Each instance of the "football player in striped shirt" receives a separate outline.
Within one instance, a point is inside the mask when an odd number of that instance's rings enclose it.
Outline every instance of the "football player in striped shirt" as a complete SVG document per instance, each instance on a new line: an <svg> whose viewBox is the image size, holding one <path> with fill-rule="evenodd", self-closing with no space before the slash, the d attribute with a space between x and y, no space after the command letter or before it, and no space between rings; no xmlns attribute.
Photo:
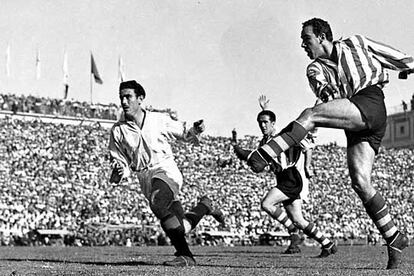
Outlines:
<svg viewBox="0 0 414 276"><path fill-rule="evenodd" d="M284 253L289 254L300 253L300 246L302 239L299 234L300 229L309 237L314 239L321 245L322 249L319 257L323 258L336 253L337 249L336 245L328 238L324 236L322 232L318 230L315 224L306 220L303 216L302 211L302 202L307 200L309 191L309 173L307 173L311 151L313 145L309 138L305 138L300 145L294 146L280 155L280 164L272 163L269 165L269 169L276 174L276 184L264 197L261 204L261 208L274 219L286 227L290 235L290 245ZM257 114L257 121L263 137L258 146L262 146L278 134L275 127L276 117L272 111L265 109ZM241 160L246 160L251 151L246 149L242 149L233 139L233 147L237 157ZM285 211L278 205L283 204Z"/></svg>
<svg viewBox="0 0 414 276"><path fill-rule="evenodd" d="M384 102L383 88L389 79L386 69L390 69L400 71L400 78L404 78L414 71L414 58L391 47L360 35L351 36L350 38L333 41L332 32L328 22L318 18L313 18L303 23L301 35L302 41L302 47L312 61L307 70L307 75L311 88L322 103L310 108L305 109L296 120L292 122L274 138L266 144L249 155L248 163L255 172L261 172L269 162L276 162L280 154L301 141L309 131L317 127L344 129L347 139L347 159L352 188L360 198L367 212L387 244L388 254L387 270L398 268L402 258L402 250L408 246L408 238L398 230L391 217L385 200L379 192L373 186L371 182L371 174L375 157L386 129L386 110Z"/></svg>
<svg viewBox="0 0 414 276"><path fill-rule="evenodd" d="M178 197L183 181L183 177L176 164L170 144L170 140L177 139L187 142L197 143L205 127L202 120L195 122L192 127L186 128L185 123L172 119L167 113L151 112L141 107L146 94L142 86L133 80L120 83L119 95L123 113L119 121L115 123L110 132L109 151L113 168L110 183L117 183L130 176L132 171L137 176L142 192L147 199L150 207L155 216L159 219L162 227L176 249L175 258L170 261L166 261L163 265L172 266L192 266L196 265L193 255L189 248L185 235L195 228L204 215L211 215L221 223L224 223L224 217L220 210L213 210L211 200L205 196L201 197L199 203L186 214Z"/></svg>

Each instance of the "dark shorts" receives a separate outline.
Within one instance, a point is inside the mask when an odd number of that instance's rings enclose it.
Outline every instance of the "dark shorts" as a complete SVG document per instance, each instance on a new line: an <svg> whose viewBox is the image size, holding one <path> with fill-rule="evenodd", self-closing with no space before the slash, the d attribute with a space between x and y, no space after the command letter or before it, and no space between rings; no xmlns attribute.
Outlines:
<svg viewBox="0 0 414 276"><path fill-rule="evenodd" d="M350 98L350 101L355 104L360 111L367 126L366 130L355 132L349 131L345 131L348 147L349 147L364 141L368 142L375 152L377 154L382 140L385 134L386 128L386 117L387 119L386 109L384 101L384 95L381 88L374 86L370 86L358 92L355 96Z"/></svg>
<svg viewBox="0 0 414 276"><path fill-rule="evenodd" d="M295 200L300 198L300 194L302 190L303 185L302 178L299 172L296 167L291 167L284 170L277 174L276 179L277 177L277 184L276 188L280 190L282 192L287 196L289 197L289 200L284 202L284 204L288 204L294 201Z"/></svg>

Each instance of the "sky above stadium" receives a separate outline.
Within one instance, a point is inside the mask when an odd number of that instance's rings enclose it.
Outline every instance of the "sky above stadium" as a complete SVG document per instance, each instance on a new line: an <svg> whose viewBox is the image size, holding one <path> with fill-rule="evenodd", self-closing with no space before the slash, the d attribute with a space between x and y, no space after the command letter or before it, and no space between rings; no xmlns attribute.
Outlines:
<svg viewBox="0 0 414 276"><path fill-rule="evenodd" d="M362 34L414 55L414 15L414 1L408 0L393 1L379 0L309 1L303 0L287 1L198 0L177 1L99 0L0 0L0 88L2 93L29 94L46 97L63 98L63 56L66 48L69 88L69 97L81 101L90 101L90 53L93 53L97 68L103 81L102 85L92 82L92 97L94 102L118 104L118 57L122 58L126 79L136 79L147 91L146 105L177 110L180 119L188 121L204 118L207 126L206 133L211 135L230 136L232 128L236 128L240 135L261 135L255 119L259 109L257 98L264 93L270 100L270 108L274 110L278 118L277 126L281 127L297 117L304 108L313 105L315 100L305 77L305 68L310 61L301 47L300 33L302 22L313 17L320 17L330 22L335 38L345 37L355 34ZM404 100L409 102L414 91L414 78L404 81L398 81L396 72L390 72L391 83L385 88L386 103L390 111ZM336 141L343 146L345 140L342 131L319 131L319 143ZM40 61L40 78L36 79L36 55ZM6 71L6 57L9 44L9 76Z"/></svg>

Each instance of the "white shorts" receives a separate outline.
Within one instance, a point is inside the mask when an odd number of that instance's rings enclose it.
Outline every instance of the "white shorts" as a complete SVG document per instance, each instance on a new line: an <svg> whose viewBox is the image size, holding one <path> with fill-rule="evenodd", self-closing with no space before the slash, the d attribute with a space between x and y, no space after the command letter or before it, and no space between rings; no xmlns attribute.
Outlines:
<svg viewBox="0 0 414 276"><path fill-rule="evenodd" d="M137 175L140 185L142 191L145 197L150 201L150 196L152 185L152 179L157 178L163 180L171 189L174 195L174 199L176 200L183 183L183 177L176 164L173 160L169 161L169 160L161 163L149 169L142 172L137 173Z"/></svg>

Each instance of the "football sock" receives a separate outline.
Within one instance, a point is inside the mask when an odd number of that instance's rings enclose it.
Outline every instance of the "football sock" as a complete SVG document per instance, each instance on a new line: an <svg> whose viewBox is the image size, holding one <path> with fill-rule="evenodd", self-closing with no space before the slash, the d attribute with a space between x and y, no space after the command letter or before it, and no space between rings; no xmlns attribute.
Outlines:
<svg viewBox="0 0 414 276"><path fill-rule="evenodd" d="M204 215L208 214L209 210L204 204L199 202L195 207L185 214L185 219L186 219L190 222L192 230L193 229L197 226L197 225Z"/></svg>
<svg viewBox="0 0 414 276"><path fill-rule="evenodd" d="M299 144L302 139L305 138L308 132L299 122L293 121L286 127L280 132L280 134L268 142L268 143L260 148L265 151L267 155L271 156L279 156L281 152L285 151L294 145ZM265 159L268 161L270 160Z"/></svg>
<svg viewBox="0 0 414 276"><path fill-rule="evenodd" d="M185 236L185 230L182 224L178 218L175 215L171 214L161 220L161 225L164 230L166 234L169 238L176 251L175 256L187 256L194 257L190 250Z"/></svg>
<svg viewBox="0 0 414 276"><path fill-rule="evenodd" d="M286 227L289 233L297 232L298 230L292 222L287 215L287 214L281 207L277 207L275 211L271 214L270 214L272 218L276 219L277 221Z"/></svg>
<svg viewBox="0 0 414 276"><path fill-rule="evenodd" d="M324 247L326 248L330 246L332 243L329 239L324 236L316 227L311 221L308 225L303 231L306 235L315 240L319 243Z"/></svg>
<svg viewBox="0 0 414 276"><path fill-rule="evenodd" d="M378 191L371 199L364 203L364 206L368 214L385 240L389 243L393 238L397 234L398 230L391 218L388 208L384 199Z"/></svg>

